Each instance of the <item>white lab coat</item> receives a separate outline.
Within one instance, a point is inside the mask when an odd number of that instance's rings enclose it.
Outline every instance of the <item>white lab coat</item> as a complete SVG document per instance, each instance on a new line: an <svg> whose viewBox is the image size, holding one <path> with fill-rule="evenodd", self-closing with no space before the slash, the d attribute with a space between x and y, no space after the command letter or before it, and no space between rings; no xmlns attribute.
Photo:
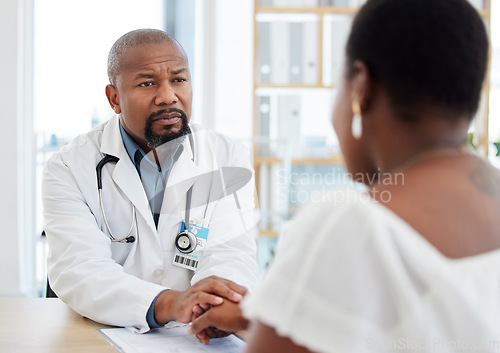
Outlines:
<svg viewBox="0 0 500 353"><path fill-rule="evenodd" d="M188 138L184 143L184 150L172 168L168 180L157 230L154 223L148 200L139 176L125 149L119 130L119 119L115 118L78 137L49 159L44 169L42 186L45 229L49 245L48 272L50 284L59 297L75 311L98 322L119 326L132 326L139 332L148 331L146 313L156 295L163 289L185 290L198 281L212 275L223 277L252 289L258 281L259 271L256 262L255 232L247 230L254 226L254 178L237 192L241 211L236 206L235 198L228 196L205 205L193 204L190 219L202 221L204 226L209 228L208 240L202 260L195 272L172 265L175 250L174 241L185 215L186 193L195 180L205 173L229 166L237 166L251 169L246 150L239 144L210 130L191 124L194 140L195 164ZM132 233L136 240L132 243L112 243L106 230L97 192L96 166L105 153L118 157L119 162L105 164L102 174L104 208L111 230L117 239L123 237L129 229L132 218L132 203L136 209L136 220ZM196 183L193 188L193 199L208 198L207 183L198 187Z"/></svg>

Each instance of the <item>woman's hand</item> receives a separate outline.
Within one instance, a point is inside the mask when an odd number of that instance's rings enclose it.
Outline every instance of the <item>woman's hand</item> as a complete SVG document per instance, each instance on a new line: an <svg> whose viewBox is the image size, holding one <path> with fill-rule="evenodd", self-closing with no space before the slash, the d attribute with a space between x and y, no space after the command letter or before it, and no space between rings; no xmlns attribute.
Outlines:
<svg viewBox="0 0 500 353"><path fill-rule="evenodd" d="M192 323L188 331L191 334L195 334L201 343L209 344L210 339L215 338L223 337L235 332L246 329L248 326L248 321L242 314L239 304L226 300L224 300L222 304L215 306L195 306L193 309L193 316Z"/></svg>
<svg viewBox="0 0 500 353"><path fill-rule="evenodd" d="M166 290L160 294L155 304L154 311L155 319L160 325L175 320L183 323L187 323L192 320L193 307L202 305L207 308L214 305L219 305L226 301L229 302L239 302L246 293L247 289L231 281L215 276L211 276L200 281L189 288L188 290L181 292L173 290Z"/></svg>

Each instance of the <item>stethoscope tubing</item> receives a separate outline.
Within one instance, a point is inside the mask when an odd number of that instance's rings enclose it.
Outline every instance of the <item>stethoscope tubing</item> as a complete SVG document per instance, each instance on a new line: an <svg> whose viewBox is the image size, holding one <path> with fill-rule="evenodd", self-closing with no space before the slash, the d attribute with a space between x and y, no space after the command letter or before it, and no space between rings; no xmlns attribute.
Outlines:
<svg viewBox="0 0 500 353"><path fill-rule="evenodd" d="M118 157L107 154L106 153L96 166L97 184L98 194L100 206L106 228L109 234L109 237L112 242L131 243L135 241L135 237L130 235L132 232L136 219L135 205L132 202L132 221L129 229L127 233L124 237L119 239L115 237L111 230L105 213L102 195L102 169L108 162L115 163L119 161ZM176 238L176 247L179 248L177 241L178 238L181 233L190 233L189 228L190 211L193 185L188 190L186 197L185 224L185 230L179 234ZM192 160L195 164L195 159L194 142L191 131L189 131L188 136L192 152ZM196 248L196 237L194 246Z"/></svg>
<svg viewBox="0 0 500 353"><path fill-rule="evenodd" d="M120 158L106 154L96 166L97 182L98 193L100 206L103 215L103 219L107 230L109 234L109 237L112 242L131 243L135 241L135 237L130 236L135 222L135 205L132 204L132 220L129 229L127 233L123 238L117 239L114 235L110 228L104 209L104 205L102 195L102 169L104 165L110 162L113 163L117 163Z"/></svg>
<svg viewBox="0 0 500 353"><path fill-rule="evenodd" d="M106 228L110 234L110 238L112 242L119 242L126 243L135 241L135 237L129 237L133 229L133 228L135 221L135 205L132 204L132 220L130 226L130 227L127 233L123 238L119 239L116 238L113 234L108 223L106 215L105 215L103 202L102 195L102 188L98 189L100 205L103 216L104 221Z"/></svg>

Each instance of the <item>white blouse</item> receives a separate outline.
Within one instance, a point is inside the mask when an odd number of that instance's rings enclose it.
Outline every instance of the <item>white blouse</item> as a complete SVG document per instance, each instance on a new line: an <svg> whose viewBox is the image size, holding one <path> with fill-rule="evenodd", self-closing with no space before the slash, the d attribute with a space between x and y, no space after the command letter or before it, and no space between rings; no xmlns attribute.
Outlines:
<svg viewBox="0 0 500 353"><path fill-rule="evenodd" d="M245 315L251 319L256 319L276 329L278 333L313 351L328 352L500 352L500 250L460 259L451 259L444 256L408 224L386 207L370 199L366 194L362 193L336 207L333 200L312 205L304 209L290 227L259 290L245 299L242 305Z"/></svg>

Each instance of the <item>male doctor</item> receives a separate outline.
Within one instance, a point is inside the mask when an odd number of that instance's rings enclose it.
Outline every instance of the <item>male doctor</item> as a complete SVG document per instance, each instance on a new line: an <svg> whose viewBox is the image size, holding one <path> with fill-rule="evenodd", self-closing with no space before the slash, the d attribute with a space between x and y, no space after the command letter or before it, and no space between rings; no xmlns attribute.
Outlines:
<svg viewBox="0 0 500 353"><path fill-rule="evenodd" d="M173 320L190 322L195 307L204 309L227 302L238 303L248 288L252 289L258 280L255 239L249 230L253 225L254 196L253 173L246 152L238 143L207 129L190 123L192 92L187 56L178 42L164 31L145 29L130 32L119 38L110 51L108 61L109 84L106 88L107 98L116 116L87 133L76 138L52 157L45 166L42 185L45 226L49 247L48 266L49 281L55 293L76 312L104 324L134 327L137 332L145 332Z"/></svg>

